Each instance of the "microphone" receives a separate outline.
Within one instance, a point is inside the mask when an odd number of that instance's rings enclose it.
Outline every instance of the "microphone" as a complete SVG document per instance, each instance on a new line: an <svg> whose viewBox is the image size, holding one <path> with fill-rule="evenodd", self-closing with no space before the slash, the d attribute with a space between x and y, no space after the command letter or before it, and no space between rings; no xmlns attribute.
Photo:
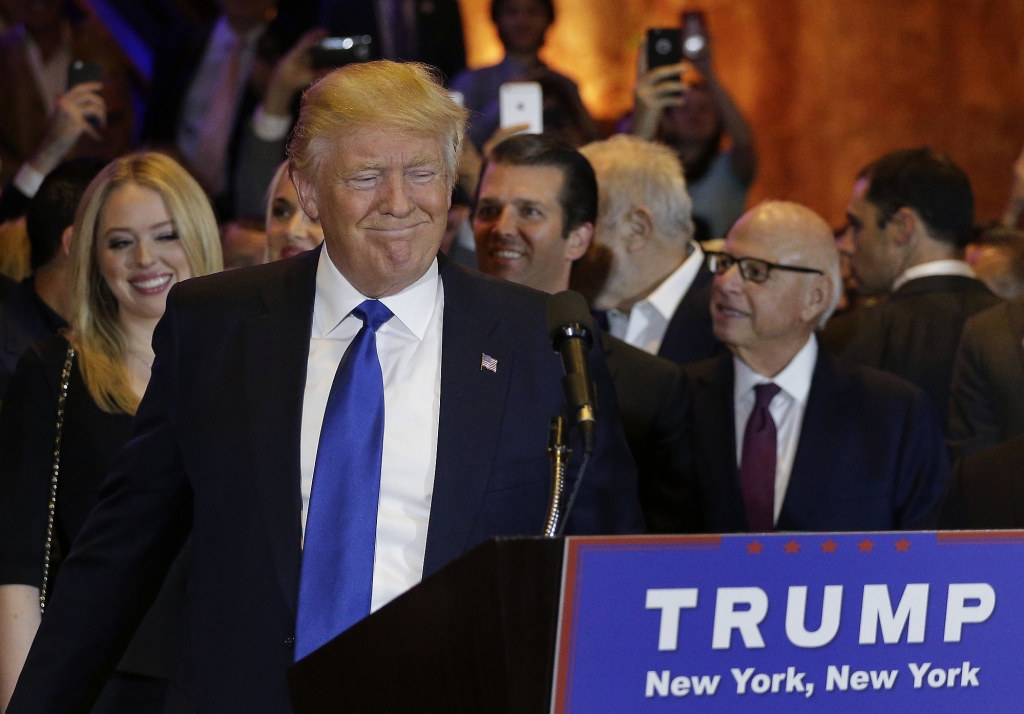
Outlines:
<svg viewBox="0 0 1024 714"><path fill-rule="evenodd" d="M594 325L587 304L582 296L575 291L567 290L548 297L546 309L548 328L554 350L561 354L566 373L562 383L568 405L582 436L584 453L593 452L595 439L596 389L589 376L588 354L593 342Z"/></svg>

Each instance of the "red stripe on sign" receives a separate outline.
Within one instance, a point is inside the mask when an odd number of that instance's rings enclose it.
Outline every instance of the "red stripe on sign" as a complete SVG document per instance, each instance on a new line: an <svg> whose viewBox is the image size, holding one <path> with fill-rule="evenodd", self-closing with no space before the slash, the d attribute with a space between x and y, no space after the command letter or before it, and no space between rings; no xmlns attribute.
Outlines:
<svg viewBox="0 0 1024 714"><path fill-rule="evenodd" d="M976 531L942 531L936 533L936 543L940 545L985 544L1016 543L1024 539L1024 530L978 530Z"/></svg>

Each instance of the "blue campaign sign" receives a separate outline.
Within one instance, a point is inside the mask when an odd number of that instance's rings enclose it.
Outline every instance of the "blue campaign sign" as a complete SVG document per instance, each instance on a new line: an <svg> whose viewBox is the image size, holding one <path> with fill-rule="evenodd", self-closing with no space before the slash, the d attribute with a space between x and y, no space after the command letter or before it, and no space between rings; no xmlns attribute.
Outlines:
<svg viewBox="0 0 1024 714"><path fill-rule="evenodd" d="M945 532L567 538L552 714L582 714L698 711L703 712L1007 712L1024 710L1024 531Z"/></svg>

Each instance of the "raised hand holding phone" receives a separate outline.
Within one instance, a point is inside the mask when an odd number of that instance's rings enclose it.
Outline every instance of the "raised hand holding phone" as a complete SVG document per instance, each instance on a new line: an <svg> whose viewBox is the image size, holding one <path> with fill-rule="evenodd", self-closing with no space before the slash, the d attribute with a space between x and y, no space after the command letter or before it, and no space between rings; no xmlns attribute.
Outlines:
<svg viewBox="0 0 1024 714"><path fill-rule="evenodd" d="M28 163L43 175L48 174L70 154L83 134L96 141L102 141L100 130L106 126L106 104L101 95L103 84L99 81L81 81L95 75L94 70L84 72L80 69L76 71L73 64L69 71L69 90L58 97L56 104L48 119L46 134Z"/></svg>
<svg viewBox="0 0 1024 714"><path fill-rule="evenodd" d="M648 69L651 54L656 54L650 48L650 43L665 38L661 30L654 29L648 32L647 37L642 45L638 61L638 78L634 88L634 108L632 134L646 140L653 140L656 134L659 120L664 109L682 104L681 96L684 86L680 77L686 66L677 60L675 64L664 64ZM672 50L661 54L675 54Z"/></svg>
<svg viewBox="0 0 1024 714"><path fill-rule="evenodd" d="M499 92L500 128L506 128L522 124L529 126L525 133L543 134L543 95L540 83L536 82L511 82L501 85Z"/></svg>

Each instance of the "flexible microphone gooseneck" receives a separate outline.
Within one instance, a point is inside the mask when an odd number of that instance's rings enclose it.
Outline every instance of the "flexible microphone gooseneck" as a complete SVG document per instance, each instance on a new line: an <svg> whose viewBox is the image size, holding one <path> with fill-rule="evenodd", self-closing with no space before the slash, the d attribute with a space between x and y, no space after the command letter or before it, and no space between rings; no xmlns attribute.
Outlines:
<svg viewBox="0 0 1024 714"><path fill-rule="evenodd" d="M568 290L553 295L548 299L546 312L548 326L553 348L561 354L566 373L562 383L570 413L582 436L584 452L589 454L594 448L597 404L594 384L589 376L588 354L593 343L594 325L586 302L580 293Z"/></svg>

